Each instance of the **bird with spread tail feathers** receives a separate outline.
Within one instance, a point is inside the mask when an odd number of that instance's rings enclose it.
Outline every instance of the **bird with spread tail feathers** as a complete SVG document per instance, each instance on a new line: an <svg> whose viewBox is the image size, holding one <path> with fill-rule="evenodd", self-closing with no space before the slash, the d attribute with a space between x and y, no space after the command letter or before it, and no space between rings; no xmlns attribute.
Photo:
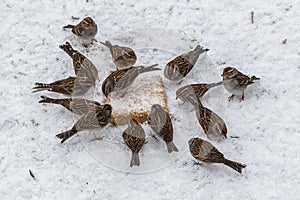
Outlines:
<svg viewBox="0 0 300 200"><path fill-rule="evenodd" d="M222 163L240 173L242 173L242 169L246 167L246 165L236 162L226 159L222 153L209 142L199 138L193 138L188 141L191 155L196 159L203 162L210 163Z"/></svg>
<svg viewBox="0 0 300 200"><path fill-rule="evenodd" d="M137 57L135 53L131 48L123 46L116 45L112 45L110 41L107 41L103 42L99 42L102 44L106 46L110 51L112 58L113 62L116 66L117 70L119 70L126 69L131 67L136 63Z"/></svg>
<svg viewBox="0 0 300 200"><path fill-rule="evenodd" d="M131 67L127 69L119 70L111 72L107 78L106 78L102 84L102 92L107 98L109 94L113 92L118 92L126 89L132 85L134 81L140 74L153 71L160 70L162 70L160 68L156 68L157 64L152 65L147 67L143 66L135 67Z"/></svg>
<svg viewBox="0 0 300 200"><path fill-rule="evenodd" d="M98 29L97 25L91 17L85 17L83 20L76 25L69 25L62 27L68 29L72 29L72 33L79 37L82 41L83 46L86 47L93 42L94 39L96 34L97 34Z"/></svg>
<svg viewBox="0 0 300 200"><path fill-rule="evenodd" d="M199 45L197 45L195 49L184 54L178 56L174 59L172 60L168 63L167 64L164 70L164 76L168 79L174 81L180 81L191 71L198 59L200 55L201 54L208 51L210 49L205 49Z"/></svg>
<svg viewBox="0 0 300 200"><path fill-rule="evenodd" d="M130 167L135 166L140 166L139 152L145 143L145 133L141 125L134 119L130 119L129 124L126 130L125 129L122 135L124 141L128 148L132 151L132 155L130 165Z"/></svg>
<svg viewBox="0 0 300 200"><path fill-rule="evenodd" d="M49 91L62 94L68 96L81 96L87 93L88 90L95 85L95 82L89 80L88 78L84 77L67 77L69 78L58 80L57 81L47 84L49 83L35 83L36 87L32 88L34 89L33 93L43 91Z"/></svg>
<svg viewBox="0 0 300 200"><path fill-rule="evenodd" d="M69 42L66 42L65 44L58 46L63 50L71 57L73 62L73 66L75 73L77 77L87 77L91 82L95 82L98 78L98 71L94 64L85 56L76 50L75 51Z"/></svg>
<svg viewBox="0 0 300 200"><path fill-rule="evenodd" d="M104 107L100 103L96 101L78 98L72 98L54 99L49 97L43 96L40 97L43 99L38 102L41 103L45 103L56 104L60 105L64 107L73 113L78 115L82 115L87 113L92 110L95 110L99 108L101 109Z"/></svg>
<svg viewBox="0 0 300 200"><path fill-rule="evenodd" d="M240 101L243 101L244 99L244 92L248 85L249 85L253 84L255 80L257 80L261 79L254 76L252 76L250 77L245 75L239 71L235 68L230 67L226 67L223 71L222 75L220 76L223 76L223 83L226 90L232 94L229 98L228 96L229 101L233 100L234 96L237 95L241 96Z"/></svg>
<svg viewBox="0 0 300 200"><path fill-rule="evenodd" d="M160 104L155 104L151 107L151 111L148 116L147 120L152 130L159 136L164 140L167 146L168 153L174 152L172 151L178 152L177 148L173 142L173 127L171 119L169 115Z"/></svg>
<svg viewBox="0 0 300 200"><path fill-rule="evenodd" d="M99 129L104 128L107 124L111 122L111 118L112 108L109 104L104 104L102 108L99 107L94 110L92 110L85 114L80 117L79 120L75 123L71 129L62 133L56 135L60 140L61 138L61 143L65 143L64 142L75 134L81 131L89 130L94 129Z"/></svg>

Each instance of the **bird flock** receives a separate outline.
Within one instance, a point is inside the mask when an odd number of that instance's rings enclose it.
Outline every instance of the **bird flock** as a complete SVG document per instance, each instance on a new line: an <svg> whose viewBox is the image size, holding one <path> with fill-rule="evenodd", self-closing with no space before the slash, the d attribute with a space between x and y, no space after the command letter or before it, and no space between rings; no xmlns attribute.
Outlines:
<svg viewBox="0 0 300 200"><path fill-rule="evenodd" d="M100 104L99 102L82 98L90 89L94 87L98 78L98 71L94 64L85 56L81 53L73 48L69 42L58 46L71 57L76 77L72 76L49 83L36 83L33 92L48 91L58 93L66 96L66 98L56 99L45 96L41 96L39 103L59 104L80 117L72 127L71 129L56 135L63 143L75 134L81 131L90 130L94 129L99 130L111 123L113 106L106 104ZM212 88L223 85L227 91L233 94L228 98L231 102L235 96L239 96L241 102L244 100L244 92L248 85L249 85L260 79L254 76L249 77L232 67L226 67L222 73L223 80L216 83L204 83L187 85L179 88L176 92L176 98L193 105L197 119L204 132L209 140L221 140L227 138L227 128L223 119L214 112L202 105L201 100L205 93ZM140 74L161 70L156 63L150 66L134 66L137 60L137 56L132 48L123 46L113 45L110 41L100 42L108 48L111 54L112 60L116 67L116 70L111 72L102 83L102 93L107 98L114 92L122 98L126 95L126 91ZM168 112L159 104L153 104L147 118L147 122L155 134L152 136L157 139L156 135L166 143L167 153L178 152L178 149L173 142L173 129L172 120ZM166 64L164 71L164 76L178 86L194 67L200 55L210 50L197 45L193 50L178 56ZM226 165L240 173L246 165L226 159L222 153L209 142L203 139L197 137L189 139L188 143L191 155L197 160L208 163L221 163ZM145 132L137 119L128 118L128 127L123 131L122 136L125 143L132 152L130 167L136 166L140 166L139 152L146 143L145 138ZM71 30L79 38L83 46L87 48L91 43L96 42L95 37L98 31L97 25L91 17L86 17L81 22L76 25L67 25L62 28Z"/></svg>

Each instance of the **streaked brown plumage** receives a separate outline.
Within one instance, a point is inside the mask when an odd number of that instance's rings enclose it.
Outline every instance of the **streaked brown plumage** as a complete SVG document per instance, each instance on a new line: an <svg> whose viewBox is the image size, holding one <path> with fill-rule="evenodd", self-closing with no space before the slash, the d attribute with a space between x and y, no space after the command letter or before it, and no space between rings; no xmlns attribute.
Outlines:
<svg viewBox="0 0 300 200"><path fill-rule="evenodd" d="M254 83L254 80L258 80L261 79L254 76L249 77L245 75L236 69L231 67L226 67L223 71L222 75L220 76L223 76L223 82L225 89L231 93L232 94L229 98L229 101L233 100L234 96L237 95L241 96L240 101L243 101L244 99L244 92L248 85Z"/></svg>
<svg viewBox="0 0 300 200"><path fill-rule="evenodd" d="M179 56L172 60L168 63L167 64L164 70L164 74L167 79L174 81L179 81L183 79L192 69L197 61L200 55L201 54L209 50L210 49L205 49L199 45L197 45L195 49Z"/></svg>
<svg viewBox="0 0 300 200"><path fill-rule="evenodd" d="M87 113L92 110L95 110L99 108L103 108L103 105L96 101L78 98L71 98L55 99L44 96L41 96L42 100L39 101L39 103L48 103L57 104L61 105L73 113L77 114L78 115L82 115Z"/></svg>
<svg viewBox="0 0 300 200"><path fill-rule="evenodd" d="M169 115L164 109L161 105L155 104L151 107L151 111L147 119L150 126L152 130L164 140L167 146L168 153L170 153L174 151L178 152L177 148L173 142L173 128L171 119Z"/></svg>
<svg viewBox="0 0 300 200"><path fill-rule="evenodd" d="M176 91L176 99L178 98L184 102L188 102L189 99L187 98L185 98L189 95L193 95L197 96L198 99L202 98L202 97L206 92L212 88L223 84L222 80L221 82L208 84L192 84L184 86L180 88Z"/></svg>
<svg viewBox="0 0 300 200"><path fill-rule="evenodd" d="M145 133L141 125L134 119L130 119L130 122L127 128L123 133L122 136L125 143L132 152L132 156L130 164L130 167L135 166L139 166L140 164L139 156L139 152L145 143Z"/></svg>
<svg viewBox="0 0 300 200"><path fill-rule="evenodd" d="M242 169L246 167L246 165L236 162L226 159L223 154L210 143L209 142L199 138L193 138L188 141L191 155L196 159L203 162L210 163L222 163L230 167L240 173L242 173Z"/></svg>
<svg viewBox="0 0 300 200"><path fill-rule="evenodd" d="M198 98L197 104L194 104L195 108L196 116L200 125L209 139L215 140L227 138L227 128L225 123L224 120L211 110L203 106L200 100Z"/></svg>
<svg viewBox="0 0 300 200"><path fill-rule="evenodd" d="M59 80L52 83L46 84L48 83L35 83L36 87L32 88L35 89L33 92L45 91L49 91L66 95L67 96L81 96L85 94L95 83L87 79L89 78L81 77L67 77L69 78Z"/></svg>
<svg viewBox="0 0 300 200"><path fill-rule="evenodd" d="M96 34L97 34L98 29L97 25L91 17L86 17L80 22L76 25L69 25L62 27L64 28L68 28L72 29L72 33L79 37L82 40L83 46L87 47L94 39Z"/></svg>
<svg viewBox="0 0 300 200"><path fill-rule="evenodd" d="M87 77L91 82L95 82L98 78L98 71L94 64L85 56L76 50L73 49L69 42L66 42L65 44L58 46L62 49L72 58L73 62L73 66L75 73L77 77Z"/></svg>
<svg viewBox="0 0 300 200"><path fill-rule="evenodd" d="M105 44L104 42L100 42L104 45L109 48L112 58L113 62L116 66L118 70L126 69L131 67L136 63L137 57L135 53L131 48L123 46L116 45L112 45L110 41L105 41Z"/></svg>
<svg viewBox="0 0 300 200"><path fill-rule="evenodd" d="M134 81L140 74L157 70L162 70L159 68L154 68L158 65L156 64L155 64L148 67L142 66L136 67L132 67L127 69L119 70L111 72L109 76L106 78L102 84L102 90L103 94L107 97L112 92L117 92L126 89L131 86Z"/></svg>
<svg viewBox="0 0 300 200"><path fill-rule="evenodd" d="M105 104L104 103L103 108L98 107L94 110L92 110L85 114L80 117L80 118L74 125L71 129L62 133L56 135L56 137L57 137L61 139L61 143L63 143L68 139L78 132L93 129L100 129L106 126L111 120L111 116L112 108L109 104Z"/></svg>

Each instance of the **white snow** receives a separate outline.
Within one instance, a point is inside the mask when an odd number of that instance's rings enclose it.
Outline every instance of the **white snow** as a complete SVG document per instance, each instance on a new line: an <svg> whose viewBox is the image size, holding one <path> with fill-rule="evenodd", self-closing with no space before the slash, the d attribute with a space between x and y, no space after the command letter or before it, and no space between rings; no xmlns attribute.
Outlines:
<svg viewBox="0 0 300 200"><path fill-rule="evenodd" d="M263 1L255 0L248 2L229 0L145 1L123 0L115 1L77 0L73 1L53 0L42 1L26 0L15 1L3 0L0 4L1 9L0 16L1 27L0 32L0 68L0 108L1 112L0 125L0 199L9 199L277 199L300 199L300 169L299 165L300 135L300 50L299 46L300 36L300 4L298 0L267 0ZM114 43L130 46L138 52L138 65L142 64L146 65L158 63L161 68L173 57L194 48L198 43L211 50L197 64L180 86L164 79L167 90L169 109L173 117L174 135L174 142L179 149L178 153L167 154L163 141L156 142L150 135L150 128L144 124L148 142L140 154L141 166L129 169L130 152L123 143L121 133L126 127L107 127L102 131L95 132L99 136L105 136L102 141L90 141L94 136L86 131L81 133L62 144L54 135L71 128L76 118L64 108L56 105L43 105L38 103L40 94L55 97L63 96L45 92L31 94L35 82L50 82L73 75L71 59L57 46L67 41L91 59L99 70L99 80L94 94L90 96L102 102L101 83L113 68L110 55L106 47L98 43L85 50L70 31L64 31L62 27L70 23L79 23L72 16L82 18L86 16L94 17L100 32L95 36L98 41L110 40ZM223 67L232 66L249 75L255 75L262 79L246 90L245 101L240 103L237 99L232 102L226 101L229 94L221 87L213 89L204 97L203 104L217 113L227 124L229 136L239 136L238 139L229 138L220 142L211 142L229 159L248 164L242 176L224 165L210 165L198 166L193 164L193 159L188 150L187 139L197 136L206 139L191 107L175 99L175 92L178 87L192 83L220 81ZM254 10L254 24L251 24L250 12ZM36 180L29 175L29 169L34 173ZM287 44L282 44L283 39L287 39Z"/></svg>

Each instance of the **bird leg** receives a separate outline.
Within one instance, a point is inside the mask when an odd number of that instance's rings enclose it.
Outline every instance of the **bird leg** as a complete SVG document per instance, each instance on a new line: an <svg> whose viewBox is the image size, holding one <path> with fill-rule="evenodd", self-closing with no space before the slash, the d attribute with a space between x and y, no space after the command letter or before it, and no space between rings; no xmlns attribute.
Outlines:
<svg viewBox="0 0 300 200"><path fill-rule="evenodd" d="M239 98L240 102L244 101L244 91L243 94L241 98L240 99Z"/></svg>
<svg viewBox="0 0 300 200"><path fill-rule="evenodd" d="M233 93L232 95L228 97L228 100L229 102L232 101L235 95Z"/></svg>

